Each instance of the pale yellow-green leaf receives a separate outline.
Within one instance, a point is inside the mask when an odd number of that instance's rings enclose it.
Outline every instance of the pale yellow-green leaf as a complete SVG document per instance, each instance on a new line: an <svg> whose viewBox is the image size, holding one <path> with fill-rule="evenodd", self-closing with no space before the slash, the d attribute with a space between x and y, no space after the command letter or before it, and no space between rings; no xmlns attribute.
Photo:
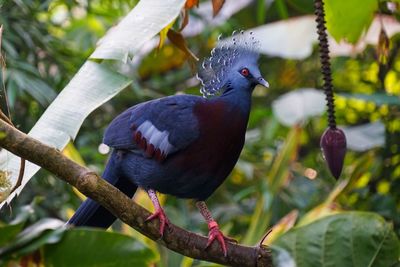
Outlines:
<svg viewBox="0 0 400 267"><path fill-rule="evenodd" d="M298 210L293 210L282 218L282 219L271 228L271 232L267 234L266 238L263 240L262 244L268 246L272 244L277 238L286 232L293 227L297 219L299 213Z"/></svg>
<svg viewBox="0 0 400 267"><path fill-rule="evenodd" d="M86 117L95 109L110 99L120 91L131 83L131 80L101 64L89 60L83 65L79 71L70 82L48 108L28 134L30 136L48 145L61 150L67 145L70 140L75 138L81 125ZM4 151L0 155L0 169L9 171L11 175L10 179L14 186L18 176L20 164L20 159L9 152ZM14 196L19 194L22 189L30 179L41 167L27 161L24 176L21 186L7 198L9 202ZM3 202L0 207L4 204Z"/></svg>
<svg viewBox="0 0 400 267"><path fill-rule="evenodd" d="M121 60L125 62L137 52L142 46L144 44L157 34L170 23L175 20L185 3L185 0L148 0L144 1L140 1L134 9L115 27L109 30L105 37L99 41L99 45L90 58L103 59L110 59Z"/></svg>
<svg viewBox="0 0 400 267"><path fill-rule="evenodd" d="M173 21L161 30L159 34L160 36L158 47L158 49L162 48L165 42L168 32L172 27L175 21L175 20Z"/></svg>
<svg viewBox="0 0 400 267"><path fill-rule="evenodd" d="M335 187L329 194L325 201L321 204L315 207L305 214L299 222L297 226L302 226L324 217L330 215L334 214L340 211L340 209L335 203L335 201L340 194L344 191L349 182L349 178L344 180L340 180Z"/></svg>
<svg viewBox="0 0 400 267"><path fill-rule="evenodd" d="M65 148L63 149L62 153L70 159L83 166L85 165L85 163L82 157L79 152L76 148L72 142L69 142Z"/></svg>
<svg viewBox="0 0 400 267"><path fill-rule="evenodd" d="M62 153L70 159L83 166L85 166L86 165L82 157L79 152L76 148L72 142L69 142L62 152ZM73 188L74 193L82 200L85 200L86 198L87 197L80 192L80 191L75 188ZM74 213L70 214L70 209L67 213L71 215Z"/></svg>
<svg viewBox="0 0 400 267"><path fill-rule="evenodd" d="M29 133L30 136L48 145L63 150L70 140L75 138L85 118L95 109L110 99L132 82L130 79L108 68L104 65L88 60L48 108ZM164 27L175 20L186 0L147 0L139 2L136 6L118 25L111 29L99 43L98 48L92 53L91 58L120 60L124 62L141 48L144 43L152 38ZM0 154L0 169L11 173L10 181L15 185L19 171L19 158L3 150ZM13 197L20 193L24 186L41 167L27 161L24 178L21 186L7 198L5 202L0 203L0 208L6 203L11 201Z"/></svg>

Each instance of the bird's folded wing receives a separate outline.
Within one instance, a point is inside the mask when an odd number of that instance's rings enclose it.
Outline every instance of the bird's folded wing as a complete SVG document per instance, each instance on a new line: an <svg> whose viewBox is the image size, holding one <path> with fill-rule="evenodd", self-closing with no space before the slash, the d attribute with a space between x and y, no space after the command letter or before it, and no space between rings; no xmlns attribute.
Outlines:
<svg viewBox="0 0 400 267"><path fill-rule="evenodd" d="M199 135L198 122L197 118L193 113L193 107L201 102L206 100L200 97L188 95L178 95L159 99L139 104L128 109L113 120L106 130L103 142L109 146L117 149L134 150L140 149L146 157L154 158L162 162L168 156L184 148L197 139Z"/></svg>

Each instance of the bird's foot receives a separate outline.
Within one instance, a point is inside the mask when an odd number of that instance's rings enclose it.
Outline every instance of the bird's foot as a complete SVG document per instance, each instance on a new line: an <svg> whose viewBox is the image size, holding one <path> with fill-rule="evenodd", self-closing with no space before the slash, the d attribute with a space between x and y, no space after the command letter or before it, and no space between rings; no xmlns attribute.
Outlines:
<svg viewBox="0 0 400 267"><path fill-rule="evenodd" d="M160 209L156 209L155 213L149 216L146 220L147 221L145 222L150 221L156 218L160 219L159 220L160 226L160 233L161 237L163 236L165 227L166 225L169 226L170 224L169 220L166 215L162 208L158 208Z"/></svg>
<svg viewBox="0 0 400 267"><path fill-rule="evenodd" d="M234 239L224 236L222 232L220 230L218 225L216 221L213 220L208 223L209 233L208 237L208 241L206 247L207 248L216 240L218 241L221 247L225 257L227 256L227 252L226 243L225 241L236 243L238 242Z"/></svg>

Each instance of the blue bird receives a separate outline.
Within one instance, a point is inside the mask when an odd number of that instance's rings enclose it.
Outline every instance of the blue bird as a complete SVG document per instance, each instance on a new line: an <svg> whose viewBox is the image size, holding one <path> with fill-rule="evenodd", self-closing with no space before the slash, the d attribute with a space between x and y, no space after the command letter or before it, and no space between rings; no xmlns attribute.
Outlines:
<svg viewBox="0 0 400 267"><path fill-rule="evenodd" d="M186 95L177 95L161 98L136 105L128 109L114 119L106 130L103 142L113 149L103 175L105 179L129 197L133 196L139 186L148 193L156 211L147 220L159 219L160 225L161 237L169 221L158 200L156 191L182 198L195 199L198 208L208 224L209 236L207 247L215 240L219 242L225 257L227 253L225 240L231 240L223 235L204 202L223 182L234 168L243 147L251 105L251 94L257 84L268 87L268 83L261 75L257 63L259 55L257 51L258 44L252 33L242 32L233 35L229 40L219 41L217 47L212 50L211 57L205 59L197 76L202 84L201 92L204 96ZM116 219L111 213L91 199L87 199L78 209L68 223L77 226L88 226L108 228Z"/></svg>

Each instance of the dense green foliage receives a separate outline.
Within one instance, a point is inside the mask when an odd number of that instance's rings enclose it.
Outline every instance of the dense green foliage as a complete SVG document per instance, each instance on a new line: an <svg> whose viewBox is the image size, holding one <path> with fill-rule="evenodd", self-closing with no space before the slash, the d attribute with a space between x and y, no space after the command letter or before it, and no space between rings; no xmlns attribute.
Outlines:
<svg viewBox="0 0 400 267"><path fill-rule="evenodd" d="M319 266L365 266L364 262L371 263L371 254L376 253L377 260L372 266L394 266L399 263L400 205L400 79L399 35L395 34L386 39L382 35L378 42L368 45L360 54L333 57L332 62L338 125L355 126L381 121L385 129L374 136L359 136L366 148L348 150L341 180L335 181L331 176L320 153L319 139L327 125L325 114L312 115L289 127L281 123L272 107L277 97L302 88L321 88L320 70L315 42L311 55L302 60L269 55L260 57L260 69L272 87L266 91L259 87L255 91L246 144L239 162L230 177L207 202L224 233L237 239L241 243L255 245L270 227L276 226L263 244L273 244L278 259L285 258L282 248L293 254L302 254L302 259L309 260L322 254L311 240L321 238L330 244L330 252L320 257L328 263ZM135 5L137 1L122 0L62 1L0 1L0 23L4 27L2 47L6 62L4 81L14 124L23 131L28 132L51 102L79 69L94 49L99 38ZM113 226L115 233L90 230L58 231L59 223L49 223L46 218L51 217L66 220L79 205L80 199L75 191L48 172L41 170L12 204L12 212L6 206L0 213L0 257L17 260L24 254L27 261L35 261L35 251L39 248L44 261L50 266L61 266L58 261L70 255L82 258L82 266L103 266L110 263L103 252L108 249L103 244L115 244L123 248L114 255L127 261L106 266L122 266L154 263L158 266L212 266L182 256L168 250L145 238L125 225L117 223ZM169 43L143 57L137 70L131 71L132 84L118 95L91 114L85 121L75 141L65 149L66 155L101 173L108 155L101 154L99 147L105 127L119 113L136 103L180 92L198 94L199 85L194 83L192 70L183 53ZM200 58L208 55L219 34L229 35L235 29L247 29L273 22L313 14L313 0L276 0L266 6L264 1L254 1L220 25L207 26L201 33L187 39L188 47ZM386 1L370 1L358 0L340 1L328 0L327 5L328 30L336 40L359 41L377 13L388 14L396 24L400 14L399 8L390 11ZM166 196L164 206L173 223L192 231L206 233L207 227L192 202ZM104 265L93 262L81 254L69 254L77 243L84 246L82 239L88 242L84 250ZM21 230L29 226L37 230L37 235L21 241ZM361 244L370 240L372 245L350 247L347 240L350 234L359 239ZM151 205L143 192L139 192L135 199L150 210ZM357 263L340 262L343 252L354 253L353 258ZM299 235L303 243L297 247L291 247ZM315 266L307 263L297 262L298 266ZM282 35L289 36L295 33L289 30ZM375 247L378 241L383 241L382 247ZM368 211L372 213L348 212L346 211ZM6 111L2 97L2 110ZM122 236L118 231L133 237ZM304 102L305 107L314 103ZM385 141L376 144L377 139ZM69 266L79 266L76 262Z"/></svg>
<svg viewBox="0 0 400 267"><path fill-rule="evenodd" d="M297 227L281 237L274 245L289 251L291 255L295 255L295 261L299 267L304 266L310 267L315 266L392 266L398 259L399 243L389 224L376 214L356 212L344 212L339 214L326 217L302 227ZM374 232L373 236L365 235L365 231Z"/></svg>

